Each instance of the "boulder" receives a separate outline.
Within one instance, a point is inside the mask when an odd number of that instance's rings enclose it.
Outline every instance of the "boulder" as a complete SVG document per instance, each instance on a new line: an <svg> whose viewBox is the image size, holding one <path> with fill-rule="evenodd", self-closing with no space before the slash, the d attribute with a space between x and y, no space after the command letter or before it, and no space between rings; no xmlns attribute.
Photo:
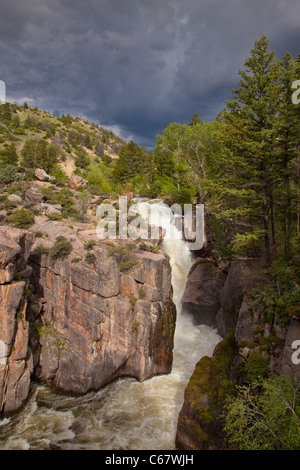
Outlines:
<svg viewBox="0 0 300 470"><path fill-rule="evenodd" d="M23 201L21 197L15 194L11 194L7 197L8 201L14 202L18 204L21 204Z"/></svg>
<svg viewBox="0 0 300 470"><path fill-rule="evenodd" d="M81 177L77 175L71 175L67 180L67 184L73 189L77 189L81 187L85 187L87 185L88 181Z"/></svg>
<svg viewBox="0 0 300 470"><path fill-rule="evenodd" d="M51 215L57 216L61 215L62 207L60 204L54 204L42 203L37 205L36 204L35 209L41 214L43 214L49 216L53 216Z"/></svg>
<svg viewBox="0 0 300 470"><path fill-rule="evenodd" d="M43 194L37 190L27 190L25 194L25 202L29 204L39 204L43 202L44 198Z"/></svg>
<svg viewBox="0 0 300 470"><path fill-rule="evenodd" d="M35 168L35 176L39 181L46 182L50 182L55 180L55 178L47 174L45 170L37 168L36 170Z"/></svg>

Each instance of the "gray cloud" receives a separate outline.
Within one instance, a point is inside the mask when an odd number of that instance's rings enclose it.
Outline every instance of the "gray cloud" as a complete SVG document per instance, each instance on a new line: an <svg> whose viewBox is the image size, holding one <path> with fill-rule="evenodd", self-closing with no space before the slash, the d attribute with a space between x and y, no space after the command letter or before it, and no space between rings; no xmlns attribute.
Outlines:
<svg viewBox="0 0 300 470"><path fill-rule="evenodd" d="M300 41L300 0L191 0L85 0L0 0L0 31L1 79L6 82L8 96L15 101L27 97L33 99L30 103L50 111L57 110L61 113L82 114L87 118L108 126L116 126L124 137L132 137L141 145L154 146L155 136L171 121L187 122L196 111L206 119L213 119L231 96L231 89L237 85L238 73L256 40L264 34L270 39L270 46L280 58L288 49L296 58Z"/></svg>

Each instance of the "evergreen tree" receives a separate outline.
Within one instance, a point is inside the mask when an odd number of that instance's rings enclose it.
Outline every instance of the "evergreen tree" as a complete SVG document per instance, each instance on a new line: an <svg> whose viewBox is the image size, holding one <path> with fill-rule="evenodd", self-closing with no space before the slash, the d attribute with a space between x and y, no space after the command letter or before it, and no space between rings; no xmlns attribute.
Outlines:
<svg viewBox="0 0 300 470"><path fill-rule="evenodd" d="M299 120L299 111L292 101L292 84L297 76L296 64L291 55L287 52L281 61L281 99L276 122L276 133L277 137L276 141L277 145L275 150L276 158L277 181L276 190L277 211L280 213L280 221L282 225L285 250L286 255L289 255L290 249L290 243L292 236L293 213L296 212L296 205L292 203L299 197L299 188L296 182L296 172L295 170L297 158L299 154L300 131Z"/></svg>
<svg viewBox="0 0 300 470"><path fill-rule="evenodd" d="M48 142L43 139L39 139L37 143L36 154L36 166L45 170L46 172L48 169L48 158L49 146Z"/></svg>
<svg viewBox="0 0 300 470"><path fill-rule="evenodd" d="M11 143L7 148L4 155L3 159L3 163L7 165L13 165L17 166L18 164L18 157L15 144L13 143Z"/></svg>
<svg viewBox="0 0 300 470"><path fill-rule="evenodd" d="M129 181L140 171L144 156L144 150L138 146L135 142L131 141L122 146L119 152L119 158L115 162L112 175L113 179L116 183L124 183Z"/></svg>
<svg viewBox="0 0 300 470"><path fill-rule="evenodd" d="M25 167L30 168L35 168L36 166L36 161L37 143L36 139L32 138L26 140L22 150L23 163Z"/></svg>
<svg viewBox="0 0 300 470"><path fill-rule="evenodd" d="M255 218L258 214L263 223L262 227L264 235L266 258L270 263L271 257L270 230L270 209L272 205L272 197L273 185L276 178L274 171L274 143L276 138L275 125L280 99L280 89L279 85L280 71L278 62L275 58L274 52L268 50L268 41L265 36L255 42L255 47L251 51L251 55L245 62L245 70L239 72L241 77L238 89L233 91L235 98L231 101L227 101L227 108L222 115L227 126L224 137L230 160L230 164L234 182L236 195L240 197L241 204L247 204L247 214Z"/></svg>

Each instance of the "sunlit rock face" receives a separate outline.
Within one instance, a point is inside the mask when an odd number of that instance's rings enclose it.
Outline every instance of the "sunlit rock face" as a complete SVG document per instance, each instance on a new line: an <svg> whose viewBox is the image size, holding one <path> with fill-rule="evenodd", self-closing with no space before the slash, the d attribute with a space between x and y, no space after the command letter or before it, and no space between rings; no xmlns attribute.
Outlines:
<svg viewBox="0 0 300 470"><path fill-rule="evenodd" d="M50 382L63 391L79 394L98 389L117 377L131 376L141 381L156 375L170 373L172 365L172 354L176 315L176 308L172 301L171 278L171 268L168 260L162 252L156 253L139 250L137 245L131 249L130 256L136 263L130 269L120 270L119 260L110 254L111 245L98 242L93 248L94 261L90 264L86 259L87 250L83 246L96 232L92 230L77 231L66 228L62 231L71 242L73 247L72 253L66 258L52 261L48 254L31 254L30 261L32 272L31 280L33 295L29 303L28 315L37 334L31 338L31 347L34 353L34 378ZM49 244L57 231L52 226L58 222L50 222L47 229Z"/></svg>

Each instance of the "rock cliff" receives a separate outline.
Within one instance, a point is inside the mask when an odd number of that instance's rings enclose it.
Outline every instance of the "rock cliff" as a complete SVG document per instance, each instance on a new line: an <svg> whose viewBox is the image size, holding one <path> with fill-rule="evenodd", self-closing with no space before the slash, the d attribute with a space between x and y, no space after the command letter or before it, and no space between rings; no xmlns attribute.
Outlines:
<svg viewBox="0 0 300 470"><path fill-rule="evenodd" d="M30 231L0 227L1 258L0 273L1 282L0 337L0 394L1 416L7 416L21 407L28 395L31 377L35 380L47 381L62 391L79 394L98 389L118 377L130 376L142 381L155 375L170 373L172 364L173 339L176 317L176 308L172 301L171 268L168 260L161 251L155 252L139 249L139 245L119 247L113 242L99 242L93 225L77 223L73 225L38 215ZM71 245L69 255L53 257L51 250L58 235L63 235ZM127 263L121 266L119 253L123 253L123 248L128 255ZM38 233L37 239L33 233Z"/></svg>
<svg viewBox="0 0 300 470"><path fill-rule="evenodd" d="M203 258L197 258L191 268L183 298L185 310L190 313L198 324L202 323L215 327L218 333L224 338L215 349L212 358L204 357L198 362L185 392L184 402L179 415L176 438L176 445L178 449L193 450L218 449L226 448L222 427L221 415L224 397L233 390L233 386L246 383L248 379L249 367L253 358L270 372L290 375L296 380L300 380L299 365L293 362L293 342L300 339L300 317L296 314L292 315L288 322L283 324L273 316L266 315L263 304L254 302L253 293L259 291L265 279L263 260L246 259L234 262L229 265L219 264L210 257L205 259L205 253Z"/></svg>
<svg viewBox="0 0 300 470"><path fill-rule="evenodd" d="M31 270L27 264L30 251L34 238L33 234L20 230L7 227L0 227L0 251L1 255L0 262L0 416L8 415L19 409L25 401L29 393L30 377L33 370L32 354L28 345L29 337L29 326L26 316L27 298L29 293L28 286Z"/></svg>

